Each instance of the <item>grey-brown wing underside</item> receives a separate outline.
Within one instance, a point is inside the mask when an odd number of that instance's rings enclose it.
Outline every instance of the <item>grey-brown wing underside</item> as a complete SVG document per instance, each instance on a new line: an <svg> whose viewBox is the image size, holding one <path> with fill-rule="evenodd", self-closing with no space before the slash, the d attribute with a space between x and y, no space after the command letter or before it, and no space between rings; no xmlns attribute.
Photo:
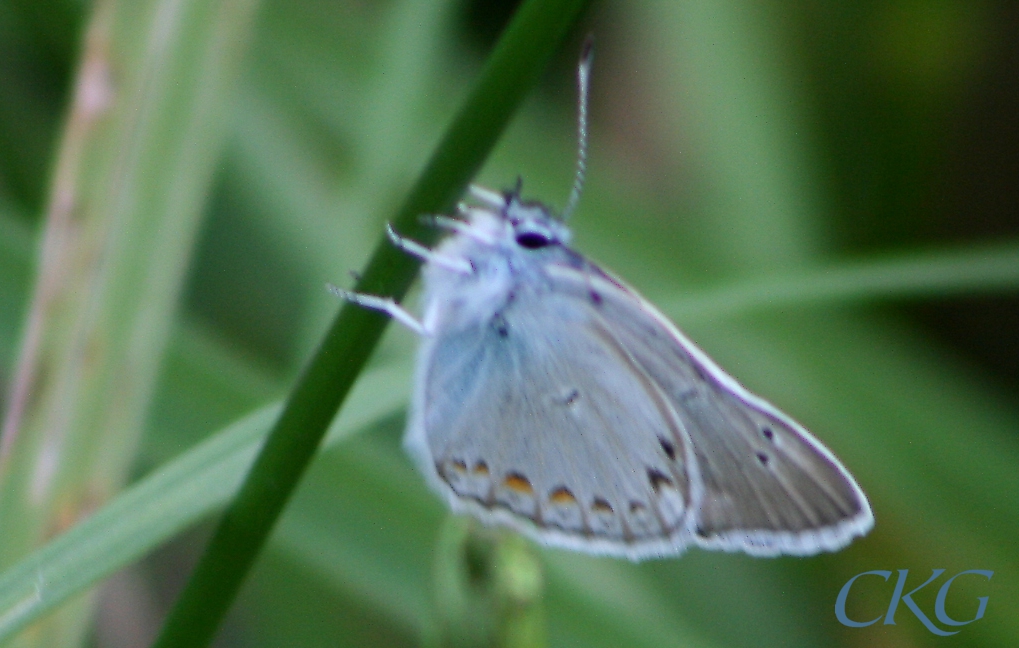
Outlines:
<svg viewBox="0 0 1019 648"><path fill-rule="evenodd" d="M728 376L648 304L608 280L582 274L571 269L557 273L559 291L574 294L577 299L597 293L598 299L590 302L596 326L609 330L634 361L667 396L692 447L694 460L690 468L694 496L696 540L703 546L768 555L780 553L805 554L837 549L872 527L872 515L864 494L835 456L788 416L746 390Z"/></svg>
<svg viewBox="0 0 1019 648"><path fill-rule="evenodd" d="M635 558L678 553L688 544L767 555L781 553L804 554L837 549L870 528L873 520L865 496L836 458L799 425L728 377L649 305L602 274L557 266L551 269L552 292L522 294L489 323L447 328L425 348L407 445L455 509L472 512L484 520L506 523L550 544Z"/></svg>

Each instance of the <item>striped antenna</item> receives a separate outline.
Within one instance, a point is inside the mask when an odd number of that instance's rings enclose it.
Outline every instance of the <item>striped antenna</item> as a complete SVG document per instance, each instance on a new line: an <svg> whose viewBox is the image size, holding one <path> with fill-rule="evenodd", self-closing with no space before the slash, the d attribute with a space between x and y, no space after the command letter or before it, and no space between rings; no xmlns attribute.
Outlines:
<svg viewBox="0 0 1019 648"><path fill-rule="evenodd" d="M576 171L573 186L566 205L562 213L562 221L566 221L577 207L585 180L588 142L588 102L591 68L593 56L593 36L589 35L584 42L577 73L579 95L578 100L578 151Z"/></svg>

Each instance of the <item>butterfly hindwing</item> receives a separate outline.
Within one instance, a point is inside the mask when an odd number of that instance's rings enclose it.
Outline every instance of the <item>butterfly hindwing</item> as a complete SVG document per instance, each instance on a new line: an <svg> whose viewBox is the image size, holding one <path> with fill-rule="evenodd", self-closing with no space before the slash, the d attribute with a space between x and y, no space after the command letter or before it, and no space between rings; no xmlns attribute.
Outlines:
<svg viewBox="0 0 1019 648"><path fill-rule="evenodd" d="M487 322L470 321L459 327L445 327L422 351L419 397L412 418L411 447L455 508L475 513L484 519L507 522L545 542L569 546L582 543L600 552L632 556L677 553L690 541L692 490L687 468L689 448L668 398L592 314L588 303L538 289L517 291L511 304Z"/></svg>

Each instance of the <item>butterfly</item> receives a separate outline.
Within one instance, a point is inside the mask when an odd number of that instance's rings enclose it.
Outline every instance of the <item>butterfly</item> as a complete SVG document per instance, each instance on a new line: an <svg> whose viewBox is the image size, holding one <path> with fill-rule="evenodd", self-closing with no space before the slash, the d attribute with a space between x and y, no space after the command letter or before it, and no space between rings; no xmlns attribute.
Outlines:
<svg viewBox="0 0 1019 648"><path fill-rule="evenodd" d="M332 288L345 300L389 314L421 336L405 445L431 487L457 512L469 514L486 523L511 527L543 544L635 560L681 554L690 545L765 556L836 551L873 527L873 516L865 494L837 458L798 423L730 377L653 306L630 287L569 247L570 231L564 222L579 198L586 156L586 102L591 53L587 48L580 62L580 150L575 187L563 215L521 196L520 184L504 194L471 186L472 205L461 204L457 217L435 217L433 222L451 233L433 250L388 231L393 244L424 260L421 320L391 300Z"/></svg>

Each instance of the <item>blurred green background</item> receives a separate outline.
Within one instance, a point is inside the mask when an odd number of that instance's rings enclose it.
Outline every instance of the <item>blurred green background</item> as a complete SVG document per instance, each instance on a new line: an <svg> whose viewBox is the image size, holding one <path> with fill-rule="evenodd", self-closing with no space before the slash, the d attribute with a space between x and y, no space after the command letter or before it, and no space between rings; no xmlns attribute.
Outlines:
<svg viewBox="0 0 1019 648"><path fill-rule="evenodd" d="M876 529L838 554L766 560L694 550L677 560L633 564L534 548L542 573L541 613L549 646L1004 646L1019 636L1019 343L1019 305L1012 285L991 276L970 291L861 288L842 298L798 298L796 281L873 261L890 284L911 285L895 262L910 259L933 275L944 259L978 266L1019 250L1019 7L1005 1L601 1L595 5L511 126L478 180L487 187L508 188L522 174L525 194L562 207L571 182L575 155L575 63L583 33L596 34L588 185L572 224L577 248L620 275L655 302L740 381L800 420L839 455L871 498ZM125 447L131 479L139 479L259 407L282 397L338 308L324 283L351 285L346 273L363 265L514 8L506 2L264 0L225 105L193 244L179 256L184 283L166 283L173 314L138 442ZM419 646L438 624L443 540L456 529L399 447L414 339L393 326L372 365L397 377L375 395L381 415L323 451L285 515L218 640L220 646ZM38 252L90 5L71 1L0 0L0 387L9 395L40 256ZM203 545L206 522L104 581L83 626L87 646L146 646ZM899 569L909 569L908 592L938 570L994 570L992 581L958 579L947 602L950 616L972 619L979 596L989 596L985 616L948 638L935 636L901 603L893 625L846 628L834 617L835 598L848 578L868 570L892 570L890 582L863 578L853 589L848 615L862 621L884 614ZM775 300L733 289L771 278L793 296ZM938 581L914 597L932 620ZM33 646L31 628L17 640Z"/></svg>

